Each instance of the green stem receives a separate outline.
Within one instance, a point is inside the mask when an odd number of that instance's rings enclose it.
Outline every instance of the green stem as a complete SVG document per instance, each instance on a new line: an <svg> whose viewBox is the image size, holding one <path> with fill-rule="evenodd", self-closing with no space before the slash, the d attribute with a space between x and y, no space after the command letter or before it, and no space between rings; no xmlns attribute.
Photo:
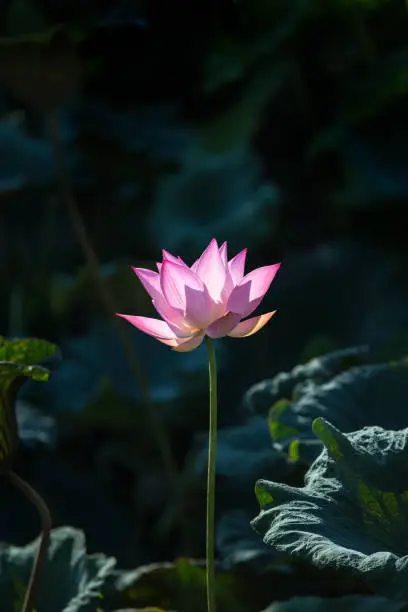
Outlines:
<svg viewBox="0 0 408 612"><path fill-rule="evenodd" d="M39 585L39 581L45 565L48 545L50 538L52 523L50 512L45 502L39 494L24 480L12 471L8 471L7 475L12 484L17 487L36 508L41 518L42 530L39 546L35 560L26 593L23 605L22 612L32 612Z"/></svg>
<svg viewBox="0 0 408 612"><path fill-rule="evenodd" d="M214 533L215 495L216 463L217 423L217 379L216 360L213 341L206 335L209 364L209 395L210 401L209 406L210 410L209 427L208 465L207 478L207 510L206 533L206 552L207 562L206 566L207 590L207 606L208 612L216 612L216 606L215 588Z"/></svg>

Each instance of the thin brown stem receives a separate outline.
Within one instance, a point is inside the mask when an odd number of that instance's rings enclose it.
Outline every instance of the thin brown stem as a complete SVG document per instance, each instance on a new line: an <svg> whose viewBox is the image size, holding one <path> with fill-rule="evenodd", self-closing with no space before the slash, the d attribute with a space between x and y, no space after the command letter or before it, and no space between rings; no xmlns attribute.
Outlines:
<svg viewBox="0 0 408 612"><path fill-rule="evenodd" d="M32 612L34 607L35 600L38 590L40 577L44 567L52 524L51 514L45 502L39 494L24 480L12 471L8 471L7 475L12 484L17 487L36 508L41 518L42 530L39 546L32 570L23 605L22 612Z"/></svg>
<svg viewBox="0 0 408 612"><path fill-rule="evenodd" d="M114 300L100 274L100 267L98 259L90 240L76 201L65 166L58 119L56 115L52 114L49 119L50 133L57 165L58 175L62 198L65 202L72 225L81 247L96 289L106 312L115 328L116 332L141 393L143 403L146 413L146 417L155 440L165 468L168 480L172 485L174 492L177 488L177 479L178 469L165 428L151 400L146 378L143 374L140 361L129 336L125 331L119 321L111 315L118 310Z"/></svg>

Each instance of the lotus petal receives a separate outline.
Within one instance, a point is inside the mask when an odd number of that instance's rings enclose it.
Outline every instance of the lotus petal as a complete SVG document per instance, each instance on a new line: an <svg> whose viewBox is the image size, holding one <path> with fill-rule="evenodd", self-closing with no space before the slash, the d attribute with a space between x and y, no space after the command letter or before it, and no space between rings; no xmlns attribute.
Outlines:
<svg viewBox="0 0 408 612"><path fill-rule="evenodd" d="M223 263L216 240L213 239L198 261L196 272L200 279L205 285L212 300L218 303L222 301L222 291L223 291L226 279L226 269Z"/></svg>
<svg viewBox="0 0 408 612"><path fill-rule="evenodd" d="M228 262L228 267L230 271L231 277L235 286L239 283L244 275L245 261L246 259L247 249L244 249L234 257Z"/></svg>
<svg viewBox="0 0 408 612"><path fill-rule="evenodd" d="M236 287L232 291L228 301L228 310L239 314L243 317L249 315L258 307L272 282L281 264L274 264L276 265L267 266L256 269L244 276Z"/></svg>
<svg viewBox="0 0 408 612"><path fill-rule="evenodd" d="M159 340L177 340L179 338L173 329L164 321L157 319L146 317L121 314L117 313L118 316L126 320L141 331L154 337Z"/></svg>
<svg viewBox="0 0 408 612"><path fill-rule="evenodd" d="M254 334L260 330L264 326L265 326L275 313L276 313L276 309L275 311L264 314L259 316L253 317L244 321L240 322L231 332L227 333L228 336L233 337L240 338L247 337Z"/></svg>
<svg viewBox="0 0 408 612"><path fill-rule="evenodd" d="M200 334L186 341L180 342L178 342L176 346L173 347L173 351L174 350L178 352L188 352L193 350L199 346L202 342L204 338L204 334Z"/></svg>
<svg viewBox="0 0 408 612"><path fill-rule="evenodd" d="M233 313L229 313L226 315L218 319L206 328L206 332L209 337L213 338L217 338L222 337L229 334L237 325L240 319L240 315Z"/></svg>

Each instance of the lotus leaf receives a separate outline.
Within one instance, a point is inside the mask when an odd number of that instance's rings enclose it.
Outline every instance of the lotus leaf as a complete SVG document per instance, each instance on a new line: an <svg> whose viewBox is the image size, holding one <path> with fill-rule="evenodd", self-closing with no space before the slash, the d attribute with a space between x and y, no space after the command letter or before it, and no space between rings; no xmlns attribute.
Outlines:
<svg viewBox="0 0 408 612"><path fill-rule="evenodd" d="M265 414L274 403L284 398L290 399L294 393L298 394L304 386L308 387L309 384L321 384L328 381L336 375L352 367L366 363L369 357L369 352L366 347L360 346L332 352L312 359L306 363L298 365L289 372L281 372L273 378L262 381L252 386L245 395L244 400L246 405L251 411Z"/></svg>
<svg viewBox="0 0 408 612"><path fill-rule="evenodd" d="M408 536L408 429L395 431L373 426L345 435L321 417L314 421L313 429L325 447L305 476L305 486L301 488L265 481L257 481L256 494L262 510L252 524L263 537L265 542L278 550L311 562L319 568L327 567L352 571L366 581L374 591L397 602L408 603L408 555L406 555Z"/></svg>
<svg viewBox="0 0 408 612"><path fill-rule="evenodd" d="M354 431L366 425L377 425L390 429L401 429L407 424L405 399L408 393L408 366L405 361L392 364L369 365L353 368L340 374L322 385L312 384L304 385L294 403L281 401L273 405L269 414L270 431L276 448L294 454L295 444L299 440L298 456L309 464L319 454L321 447L312 432L312 424L314 419L321 416L327 419L344 432Z"/></svg>
<svg viewBox="0 0 408 612"><path fill-rule="evenodd" d="M46 564L36 604L36 612L53 612L57 610L64 612L95 612L96 602L101 600L103 589L112 573L116 562L113 558L108 558L102 554L86 555L85 540L83 532L70 527L63 527L52 530ZM28 582L39 541L37 539L23 548L5 544L0 550L0 598L3 610L13 610L13 606Z"/></svg>

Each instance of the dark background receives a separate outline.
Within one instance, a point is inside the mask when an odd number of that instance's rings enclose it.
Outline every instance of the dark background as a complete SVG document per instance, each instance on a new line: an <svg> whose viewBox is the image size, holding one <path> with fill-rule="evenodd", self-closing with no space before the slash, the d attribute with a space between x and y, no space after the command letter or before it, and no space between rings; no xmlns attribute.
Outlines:
<svg viewBox="0 0 408 612"><path fill-rule="evenodd" d="M63 357L47 385L26 383L18 408L27 420L18 470L40 489L50 504L56 524L70 524L85 529L89 549L115 555L123 568L184 556L203 557L204 545L205 482L203 473L194 471L195 457L204 443L207 424L207 368L205 346L189 354L177 354L113 317L113 311L150 315L152 305L128 266L152 267L164 248L192 263L213 237L229 243L230 256L248 246L248 267L284 262L260 312L276 307L279 313L262 332L246 340L223 339L218 342L220 427L243 423L247 417L241 398L251 385L322 353L354 345L397 346L407 340L408 68L407 11L403 0L172 0L95 1L3 0L0 9L0 328L5 336L38 336L59 344ZM37 534L36 519L5 489L0 538L22 544ZM174 477L183 481L182 493L172 502ZM245 492L257 512L252 489Z"/></svg>

